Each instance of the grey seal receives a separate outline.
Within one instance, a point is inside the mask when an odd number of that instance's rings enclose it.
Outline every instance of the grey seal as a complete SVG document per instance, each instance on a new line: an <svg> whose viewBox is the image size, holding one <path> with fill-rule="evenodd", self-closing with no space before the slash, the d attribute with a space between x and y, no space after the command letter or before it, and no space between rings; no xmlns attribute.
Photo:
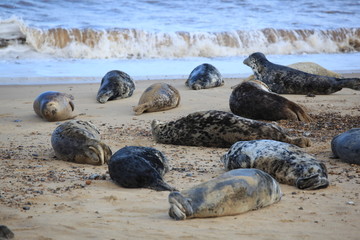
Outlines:
<svg viewBox="0 0 360 240"><path fill-rule="evenodd" d="M4 225L0 225L0 240L11 239L13 239L15 235L14 234L8 227Z"/></svg>
<svg viewBox="0 0 360 240"><path fill-rule="evenodd" d="M333 153L336 158L340 158L343 161L352 164L356 164L360 165L360 128L353 128L334 137L331 142L331 148Z"/></svg>
<svg viewBox="0 0 360 240"><path fill-rule="evenodd" d="M196 67L190 74L185 84L188 87L194 90L206 89L210 88L217 87L224 85L224 81L221 74L213 65L206 63L205 63Z"/></svg>

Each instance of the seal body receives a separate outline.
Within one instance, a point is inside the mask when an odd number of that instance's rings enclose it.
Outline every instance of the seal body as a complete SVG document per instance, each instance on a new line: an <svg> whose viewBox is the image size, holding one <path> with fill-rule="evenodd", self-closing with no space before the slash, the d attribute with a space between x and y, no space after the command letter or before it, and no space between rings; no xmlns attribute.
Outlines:
<svg viewBox="0 0 360 240"><path fill-rule="evenodd" d="M77 115L74 115L74 104L73 102L74 98L72 95L64 93L52 91L42 92L34 101L33 104L33 108L36 114L42 118L48 121L60 121L74 118Z"/></svg>
<svg viewBox="0 0 360 240"><path fill-rule="evenodd" d="M170 193L168 198L170 205L169 216L177 220L183 220L191 218L197 218L214 217L230 215L235 215L268 206L279 201L282 195L280 187L276 180L266 173L257 169L237 169L225 173L211 180L198 185L184 191Z"/></svg>
<svg viewBox="0 0 360 240"><path fill-rule="evenodd" d="M296 120L308 122L311 121L311 117L307 114L303 108L297 104L275 93L270 92L269 89L265 88L260 81L254 80L256 81L247 81L240 84L234 88L230 96L229 103L230 108L233 113L240 116L253 119L267 120L274 121L284 119Z"/></svg>
<svg viewBox="0 0 360 240"><path fill-rule="evenodd" d="M180 102L180 95L178 90L174 87L169 84L163 83L155 83L146 89L142 95L139 100L138 106L134 107L134 111L136 115L142 114L144 112L151 112L162 111L174 108L178 106Z"/></svg>
<svg viewBox="0 0 360 240"><path fill-rule="evenodd" d="M285 129L273 124L249 119L238 116L231 113L221 111L211 110L209 111L203 111L190 114L177 120L165 123L155 120L152 123L152 134L155 140L160 143L179 145L181 145L215 147L229 147L236 142L242 140L271 139L291 143L303 147L310 146L310 140L302 137L296 138L292 138L287 135Z"/></svg>
<svg viewBox="0 0 360 240"><path fill-rule="evenodd" d="M230 170L240 168L256 168L266 172L275 178L278 182L295 186L301 189L316 189L328 187L329 183L327 176L327 170L325 165L317 160L309 154L304 152L298 147L294 145L272 140L256 140L252 141L240 141L234 144L225 155L222 156L221 161L224 163L225 169Z"/></svg>
<svg viewBox="0 0 360 240"><path fill-rule="evenodd" d="M148 147L132 146L128 146L119 150L110 158L108 166L109 172L111 179L119 185L126 188L150 188L159 191L165 191L163 190L171 191L175 189L163 181L164 174L169 171L168 161L164 154L156 149Z"/></svg>
<svg viewBox="0 0 360 240"><path fill-rule="evenodd" d="M100 141L100 132L94 125L89 122L80 120L70 120L60 125L56 128L52 134L51 139L51 143L56 155L59 159L72 162L96 165L100 165L107 163L112 154L111 149L104 143Z"/></svg>
<svg viewBox="0 0 360 240"><path fill-rule="evenodd" d="M360 78L339 78L323 76L311 74L288 67L272 63L266 59L264 54L257 52L252 54L244 60L244 64L252 68L256 79L261 81L268 85L271 91L280 94L330 94L339 91L343 88L350 88L356 90L360 90Z"/></svg>
<svg viewBox="0 0 360 240"><path fill-rule="evenodd" d="M360 166L360 128L354 128L349 130L334 137L331 142L331 148L333 153L335 157L339 158L343 161L352 164L359 164Z"/></svg>
<svg viewBox="0 0 360 240"><path fill-rule="evenodd" d="M224 81L221 74L220 73L214 66L210 64L205 63L196 67L190 74L185 84L188 87L194 90L197 90L211 88L220 86L224 85Z"/></svg>
<svg viewBox="0 0 360 240"><path fill-rule="evenodd" d="M132 96L135 89L135 84L133 80L129 75L124 72L116 70L112 70L114 71L109 71L102 79L97 95L97 101L101 103L105 103L109 100L113 100L119 98L127 98Z"/></svg>

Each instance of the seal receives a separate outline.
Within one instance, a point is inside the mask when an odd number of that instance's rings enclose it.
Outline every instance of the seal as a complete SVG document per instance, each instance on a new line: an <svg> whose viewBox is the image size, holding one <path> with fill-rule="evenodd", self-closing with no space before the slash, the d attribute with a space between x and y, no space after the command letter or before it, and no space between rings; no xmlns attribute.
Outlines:
<svg viewBox="0 0 360 240"><path fill-rule="evenodd" d="M237 169L225 173L215 178L184 191L178 192L171 192L168 197L170 205L169 216L176 220L183 220L193 218L217 217L222 216L235 215L265 207L280 201L282 194L280 187L276 180L266 173L257 169Z"/></svg>
<svg viewBox="0 0 360 240"><path fill-rule="evenodd" d="M13 239L15 235L14 234L8 227L4 225L0 225L0 239Z"/></svg>
<svg viewBox="0 0 360 240"><path fill-rule="evenodd" d="M360 78L339 78L323 76L308 73L284 66L275 64L267 60L264 54L257 52L252 54L244 60L244 64L251 67L257 80L261 81L268 85L271 91L280 94L330 94L339 91L343 88L350 88L356 90L360 90Z"/></svg>
<svg viewBox="0 0 360 240"><path fill-rule="evenodd" d="M343 161L347 163L360 165L360 128L353 128L334 137L331 142L331 148L335 158L339 158Z"/></svg>
<svg viewBox="0 0 360 240"><path fill-rule="evenodd" d="M224 85L224 81L221 74L213 65L206 63L205 63L196 67L190 74L185 84L188 87L194 90L206 89L210 88L217 87Z"/></svg>
<svg viewBox="0 0 360 240"><path fill-rule="evenodd" d="M231 112L237 115L248 118L260 120L266 120L275 121L283 119L295 120L307 122L311 122L311 118L301 106L275 93L270 92L264 83L257 80L252 81L245 81L234 88L230 96L229 103Z"/></svg>
<svg viewBox="0 0 360 240"><path fill-rule="evenodd" d="M105 103L109 100L127 98L132 96L135 89L135 84L133 80L129 75L124 72L116 70L112 70L107 73L106 74L102 79L101 82L100 87L97 94L97 101L100 103Z"/></svg>
<svg viewBox="0 0 360 240"><path fill-rule="evenodd" d="M112 180L119 185L126 188L148 188L160 191L172 191L176 189L164 182L163 177L165 173L169 171L168 160L163 153L151 147L131 146L127 146L117 151L110 159L108 165L109 173Z"/></svg>
<svg viewBox="0 0 360 240"><path fill-rule="evenodd" d="M60 121L75 118L74 111L74 104L73 102L74 98L72 95L64 93L52 91L42 92L39 96L37 96L33 103L33 108L36 114L42 118L50 122L55 121Z"/></svg>
<svg viewBox="0 0 360 240"><path fill-rule="evenodd" d="M277 180L278 182L294 186L300 189L307 189L309 190L322 188L326 188L329 184L326 166L317 160L311 155L303 151L298 147L294 145L282 142L271 140L255 140L251 141L240 141L231 146L231 147L227 153L221 157L221 161L224 163L225 169L229 170L241 168L256 168L265 171Z"/></svg>
<svg viewBox="0 0 360 240"><path fill-rule="evenodd" d="M303 147L310 146L310 140L303 137L293 138L287 135L286 130L274 124L244 118L231 113L213 110L203 111L193 113L174 121L172 121L165 123L157 120L153 120L151 125L153 138L154 138L156 142L168 144L194 146L217 147L229 147L236 142L242 140L271 139L291 143Z"/></svg>
<svg viewBox="0 0 360 240"><path fill-rule="evenodd" d="M152 112L168 110L174 108L178 106L180 102L180 94L178 90L174 87L169 84L165 83L155 83L150 86L146 89L142 95L139 100L138 106L134 107L133 109L136 115L140 115L144 112Z"/></svg>
<svg viewBox="0 0 360 240"><path fill-rule="evenodd" d="M86 164L97 165L101 165L108 162L108 159L111 157L112 153L111 149L104 143L100 141L100 133L97 127L89 122L80 120L70 120L58 126L53 132L51 138L51 143L54 150L57 158L62 160L79 163Z"/></svg>

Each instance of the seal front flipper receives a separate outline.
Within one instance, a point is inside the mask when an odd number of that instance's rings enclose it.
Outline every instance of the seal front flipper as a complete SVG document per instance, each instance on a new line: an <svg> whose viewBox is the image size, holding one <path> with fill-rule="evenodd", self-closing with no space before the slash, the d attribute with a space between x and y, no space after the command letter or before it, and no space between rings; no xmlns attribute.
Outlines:
<svg viewBox="0 0 360 240"><path fill-rule="evenodd" d="M168 197L168 200L170 204L169 215L172 218L176 220L184 220L188 217L191 217L193 214L193 210L191 204L191 199L185 197L179 192L171 192Z"/></svg>

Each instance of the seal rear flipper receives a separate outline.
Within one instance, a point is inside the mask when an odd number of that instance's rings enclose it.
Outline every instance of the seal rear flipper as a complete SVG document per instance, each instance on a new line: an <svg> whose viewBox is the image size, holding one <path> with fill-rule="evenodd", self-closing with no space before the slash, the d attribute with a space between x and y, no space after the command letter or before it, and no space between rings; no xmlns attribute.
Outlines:
<svg viewBox="0 0 360 240"><path fill-rule="evenodd" d="M289 108L296 114L297 118L299 121L310 122L312 121L312 119L305 111L301 106L293 102L288 103L290 104Z"/></svg>
<svg viewBox="0 0 360 240"><path fill-rule="evenodd" d="M360 91L360 78L346 78L340 79L342 78L336 78L336 82L337 82L339 87L345 88L349 88L351 89Z"/></svg>
<svg viewBox="0 0 360 240"><path fill-rule="evenodd" d="M187 198L184 197L181 193L176 191L177 192L171 192L168 197L168 200L170 204L169 212L168 212L170 217L176 220L185 220L188 216L188 218L192 216L193 214L193 210L191 204L191 199Z"/></svg>
<svg viewBox="0 0 360 240"><path fill-rule="evenodd" d="M329 183L328 179L326 177L322 177L318 174L316 174L309 177L303 178L298 178L295 185L300 189L313 190L317 189L324 188L328 187Z"/></svg>
<svg viewBox="0 0 360 240"><path fill-rule="evenodd" d="M300 138L290 138L290 140L288 141L284 141L286 142L296 145L302 148L311 146L311 142L310 139L302 137L298 137Z"/></svg>

